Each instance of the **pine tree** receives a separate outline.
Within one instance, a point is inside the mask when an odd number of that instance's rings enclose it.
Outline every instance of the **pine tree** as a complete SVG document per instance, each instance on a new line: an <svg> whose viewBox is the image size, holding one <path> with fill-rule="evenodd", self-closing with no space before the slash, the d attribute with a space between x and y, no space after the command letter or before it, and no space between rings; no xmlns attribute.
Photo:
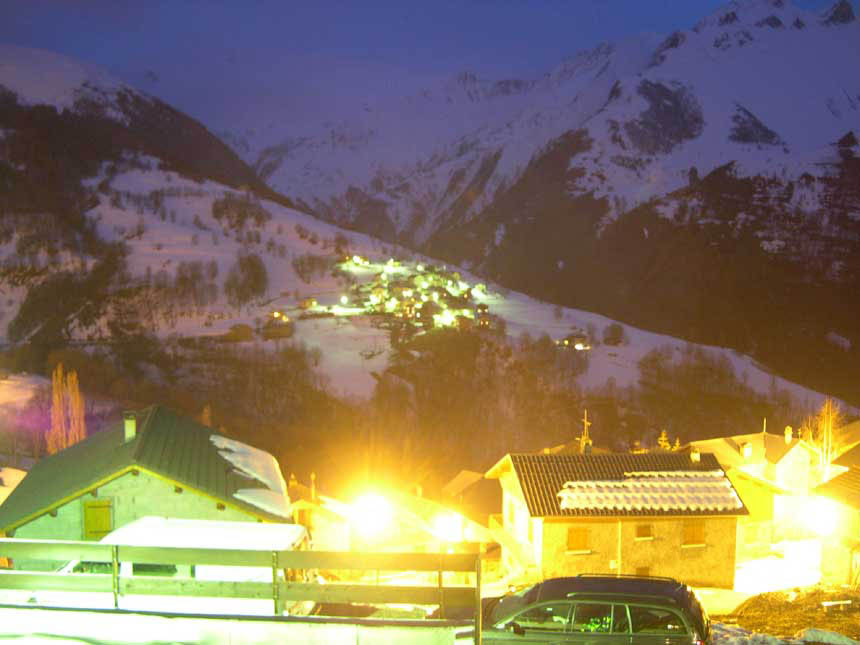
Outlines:
<svg viewBox="0 0 860 645"><path fill-rule="evenodd" d="M658 438L658 447L662 450L667 451L671 449L671 444L668 437L667 433L665 429L663 429L660 434Z"/></svg>

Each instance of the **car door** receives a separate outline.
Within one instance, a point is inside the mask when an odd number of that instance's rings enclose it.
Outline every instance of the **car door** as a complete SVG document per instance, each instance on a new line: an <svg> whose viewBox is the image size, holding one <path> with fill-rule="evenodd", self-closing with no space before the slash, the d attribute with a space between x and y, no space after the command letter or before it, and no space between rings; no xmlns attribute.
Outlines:
<svg viewBox="0 0 860 645"><path fill-rule="evenodd" d="M482 635L484 640L488 642L511 644L530 644L537 643L553 645L567 644L571 635L569 631L571 611L573 603L569 601L551 601L530 606L484 631Z"/></svg>
<svg viewBox="0 0 860 645"><path fill-rule="evenodd" d="M577 645L630 645L630 623L627 606L623 604L618 604L596 601L576 601L574 608L571 624L571 642Z"/></svg>
<svg viewBox="0 0 860 645"><path fill-rule="evenodd" d="M692 637L689 625L684 620L679 612L671 608L663 607L631 604L629 607L631 627L631 645L691 645Z"/></svg>

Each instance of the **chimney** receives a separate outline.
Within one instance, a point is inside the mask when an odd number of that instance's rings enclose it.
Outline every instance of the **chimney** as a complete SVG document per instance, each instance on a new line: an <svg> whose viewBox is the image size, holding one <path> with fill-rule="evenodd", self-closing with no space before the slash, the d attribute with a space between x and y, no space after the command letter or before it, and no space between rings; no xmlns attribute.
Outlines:
<svg viewBox="0 0 860 645"><path fill-rule="evenodd" d="M792 442L793 436L793 430L791 426L786 426L784 431L785 441L786 444L790 444Z"/></svg>
<svg viewBox="0 0 860 645"><path fill-rule="evenodd" d="M745 459L750 459L752 456L752 443L747 442L742 445L742 454Z"/></svg>
<svg viewBox="0 0 860 645"><path fill-rule="evenodd" d="M699 463L701 460L701 454L699 450L700 449L693 447L690 453L690 457L691 461L695 463Z"/></svg>
<svg viewBox="0 0 860 645"><path fill-rule="evenodd" d="M136 417L134 412L124 412L124 441L128 442L136 437Z"/></svg>

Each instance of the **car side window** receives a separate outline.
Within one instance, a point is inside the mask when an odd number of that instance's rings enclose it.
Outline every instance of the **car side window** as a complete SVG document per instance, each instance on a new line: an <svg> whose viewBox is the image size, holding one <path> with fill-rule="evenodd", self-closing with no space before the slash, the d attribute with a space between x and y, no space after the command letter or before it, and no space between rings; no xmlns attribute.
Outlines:
<svg viewBox="0 0 860 645"><path fill-rule="evenodd" d="M572 627L572 631L576 632L599 633L609 633L612 622L612 606L608 604L588 603L576 603L574 610L574 615Z"/></svg>
<svg viewBox="0 0 860 645"><path fill-rule="evenodd" d="M630 615L633 633L668 635L681 635L687 633L687 629L682 619L675 612L665 609L652 607L630 606Z"/></svg>
<svg viewBox="0 0 860 645"><path fill-rule="evenodd" d="M613 612L612 633L630 633L630 623L628 615L628 610L626 605L613 605Z"/></svg>
<svg viewBox="0 0 860 645"><path fill-rule="evenodd" d="M506 622L515 622L525 629L541 631L565 631L568 624L572 605L568 602L555 602L541 605L527 609Z"/></svg>

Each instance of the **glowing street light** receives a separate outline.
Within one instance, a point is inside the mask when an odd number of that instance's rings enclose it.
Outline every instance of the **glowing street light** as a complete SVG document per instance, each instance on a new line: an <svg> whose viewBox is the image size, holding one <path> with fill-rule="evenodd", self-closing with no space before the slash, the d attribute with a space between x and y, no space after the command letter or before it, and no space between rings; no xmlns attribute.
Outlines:
<svg viewBox="0 0 860 645"><path fill-rule="evenodd" d="M352 525L363 538L376 538L388 530L392 524L394 512L391 503L380 494L370 493L361 496L351 505L350 518Z"/></svg>
<svg viewBox="0 0 860 645"><path fill-rule="evenodd" d="M797 517L801 519L807 529L821 537L828 537L833 535L838 531L842 514L838 503L830 499L821 497L806 497L801 503Z"/></svg>
<svg viewBox="0 0 860 645"><path fill-rule="evenodd" d="M341 305L347 305L348 303L348 297L345 295L341 295L340 300Z"/></svg>
<svg viewBox="0 0 860 645"><path fill-rule="evenodd" d="M437 539L450 543L460 542L463 541L463 531L464 529L462 516L452 512L442 513L435 516L432 523L432 529L434 534Z"/></svg>

